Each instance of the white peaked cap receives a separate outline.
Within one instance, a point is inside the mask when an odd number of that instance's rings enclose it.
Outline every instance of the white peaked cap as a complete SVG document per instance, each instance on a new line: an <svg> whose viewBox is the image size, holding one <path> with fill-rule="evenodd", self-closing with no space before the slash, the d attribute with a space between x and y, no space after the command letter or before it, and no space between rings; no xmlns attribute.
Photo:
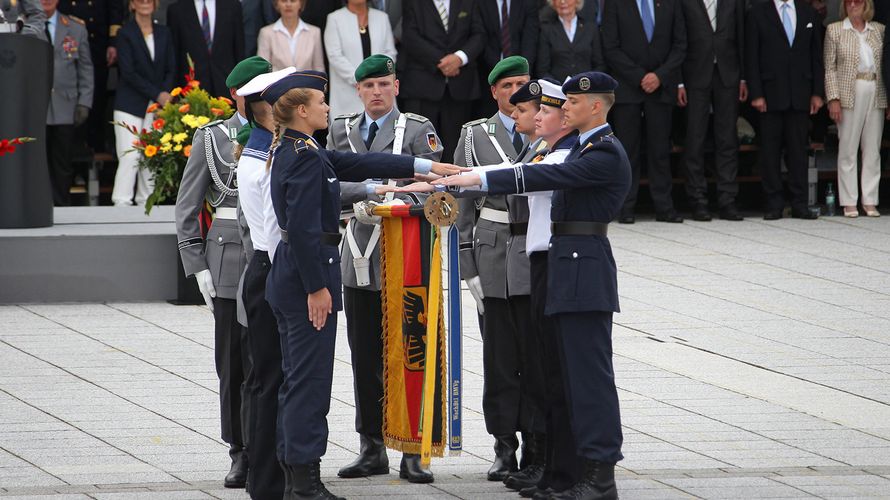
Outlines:
<svg viewBox="0 0 890 500"><path fill-rule="evenodd" d="M542 90L542 95L547 96L561 100L565 101L567 99L566 95L562 91L561 86L552 83L541 78L538 82L541 86Z"/></svg>
<svg viewBox="0 0 890 500"><path fill-rule="evenodd" d="M255 77L236 91L236 94L242 97L261 93L262 92L271 85L277 82L283 78L295 72L296 68L292 66L281 70L262 74Z"/></svg>

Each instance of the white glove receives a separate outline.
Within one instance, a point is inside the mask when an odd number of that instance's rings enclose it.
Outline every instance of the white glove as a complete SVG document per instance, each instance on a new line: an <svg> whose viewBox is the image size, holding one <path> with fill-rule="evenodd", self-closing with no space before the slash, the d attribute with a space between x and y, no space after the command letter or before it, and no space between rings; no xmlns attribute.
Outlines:
<svg viewBox="0 0 890 500"><path fill-rule="evenodd" d="M200 291L210 311L213 312L214 308L212 299L216 297L216 292L210 271L205 269L194 274Z"/></svg>
<svg viewBox="0 0 890 500"><path fill-rule="evenodd" d="M477 308L479 315L484 314L484 307L483 302L484 294L482 290L481 281L480 276L476 276L465 280L467 284L469 291L475 300L476 302Z"/></svg>

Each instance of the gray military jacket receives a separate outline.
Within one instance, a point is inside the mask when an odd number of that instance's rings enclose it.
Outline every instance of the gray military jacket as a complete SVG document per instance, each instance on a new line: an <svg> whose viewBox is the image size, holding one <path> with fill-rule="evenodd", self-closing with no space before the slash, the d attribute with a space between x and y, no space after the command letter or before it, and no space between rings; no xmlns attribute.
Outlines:
<svg viewBox="0 0 890 500"><path fill-rule="evenodd" d="M531 291L530 282L530 264L526 251L526 234L510 235L507 244L507 252L506 259L508 296L530 295ZM528 197L520 195L507 195L507 201L510 223L528 223L529 219ZM540 161L547 152L547 144L540 138L527 145L520 154L519 163L530 163L536 160Z"/></svg>
<svg viewBox="0 0 890 500"><path fill-rule="evenodd" d="M457 224L460 236L460 263L462 280L479 276L483 292L486 297L506 299L508 295L507 243L510 237L509 224L491 221L481 217L481 208L496 210L506 221L508 208L505 196L488 196L480 199L460 198ZM497 142L511 164L518 155L497 112L492 118L472 121L463 125L460 140L454 154L455 164L462 166L480 166L500 164L505 161L492 142L492 138Z"/></svg>
<svg viewBox="0 0 890 500"><path fill-rule="evenodd" d="M74 123L75 109L77 105L92 107L94 86L93 64L90 54L87 31L82 21L74 19L59 13L54 36L53 51L53 84L50 103L47 113L47 125L70 125Z"/></svg>
<svg viewBox="0 0 890 500"><path fill-rule="evenodd" d="M193 139L191 154L183 173L175 208L178 244L186 277L209 268L218 297L236 300L239 280L246 262L237 219L215 218L205 240L201 238L199 218L205 199L215 208L230 208L235 211L237 200L236 170L233 155L233 143L230 139L231 129L239 130L242 126L237 113L226 121L211 122L196 131ZM213 159L213 164L208 166L208 157Z"/></svg>
<svg viewBox="0 0 890 500"><path fill-rule="evenodd" d="M403 113L407 117L401 154L439 161L443 151L442 144L432 123L425 117L410 113ZM369 151L361 137L360 126L364 117L364 112L338 116L329 128L327 149L345 152L365 153ZM348 241L344 238L341 251L341 270L343 285L352 288L380 291L380 267L379 240L369 258L370 264L370 285L358 287L353 262L354 257ZM393 153L396 123L401 113L395 107L393 112L387 117L370 146L370 151ZM341 201L345 209L351 210L353 203L368 200L383 201L379 196L367 194L367 183L341 182ZM376 225L363 224L352 218L347 228L353 235L360 251L366 251L368 243ZM407 203L416 203L426 196L400 196ZM386 179L377 179L374 183L386 183Z"/></svg>
<svg viewBox="0 0 890 500"><path fill-rule="evenodd" d="M45 29L47 18L39 0L0 0L0 24L7 23L9 27L0 26L0 33L9 32L6 29L10 27L14 30L18 30L18 23L21 22L21 34L35 37L46 42L46 34Z"/></svg>

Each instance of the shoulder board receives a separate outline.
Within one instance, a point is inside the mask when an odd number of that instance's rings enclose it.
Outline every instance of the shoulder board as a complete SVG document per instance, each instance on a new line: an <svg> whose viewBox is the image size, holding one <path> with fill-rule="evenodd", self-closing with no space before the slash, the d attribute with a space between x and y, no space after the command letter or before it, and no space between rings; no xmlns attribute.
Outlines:
<svg viewBox="0 0 890 500"><path fill-rule="evenodd" d="M309 141L299 138L294 141L294 149L296 153L300 153L304 151L312 149L317 150L318 148L313 141Z"/></svg>
<svg viewBox="0 0 890 500"><path fill-rule="evenodd" d="M360 115L362 113L348 113L346 114L342 114L335 117L334 120L346 119L348 120L356 117Z"/></svg>
<svg viewBox="0 0 890 500"><path fill-rule="evenodd" d="M405 112L407 113L403 113L407 118L415 121L422 122L428 122L429 120L428 118L421 115Z"/></svg>
<svg viewBox="0 0 890 500"><path fill-rule="evenodd" d="M469 128L472 127L476 125L481 125L487 122L489 118L481 118L476 120L474 120L466 123L461 127L465 128Z"/></svg>
<svg viewBox="0 0 890 500"><path fill-rule="evenodd" d="M85 25L85 21L75 16L69 15L70 16L66 16L76 23L80 24L81 25ZM63 23L67 24L64 20L64 16L63 19Z"/></svg>
<svg viewBox="0 0 890 500"><path fill-rule="evenodd" d="M214 120L198 128L201 129L208 128L214 126L219 125L224 123L224 120Z"/></svg>
<svg viewBox="0 0 890 500"><path fill-rule="evenodd" d="M605 135L600 137L601 142L606 142L613 143L614 141L614 135L610 133L610 134Z"/></svg>

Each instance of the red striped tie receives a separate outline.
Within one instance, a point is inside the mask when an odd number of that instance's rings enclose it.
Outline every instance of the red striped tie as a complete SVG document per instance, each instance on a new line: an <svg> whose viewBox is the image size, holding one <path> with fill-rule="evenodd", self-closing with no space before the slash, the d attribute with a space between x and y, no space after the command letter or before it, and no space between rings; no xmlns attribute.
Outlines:
<svg viewBox="0 0 890 500"><path fill-rule="evenodd" d="M501 35L502 53L503 57L507 57L511 55L510 37L509 20L509 16L507 6L507 2L510 0L503 0L501 11L501 16L502 20L501 27Z"/></svg>

